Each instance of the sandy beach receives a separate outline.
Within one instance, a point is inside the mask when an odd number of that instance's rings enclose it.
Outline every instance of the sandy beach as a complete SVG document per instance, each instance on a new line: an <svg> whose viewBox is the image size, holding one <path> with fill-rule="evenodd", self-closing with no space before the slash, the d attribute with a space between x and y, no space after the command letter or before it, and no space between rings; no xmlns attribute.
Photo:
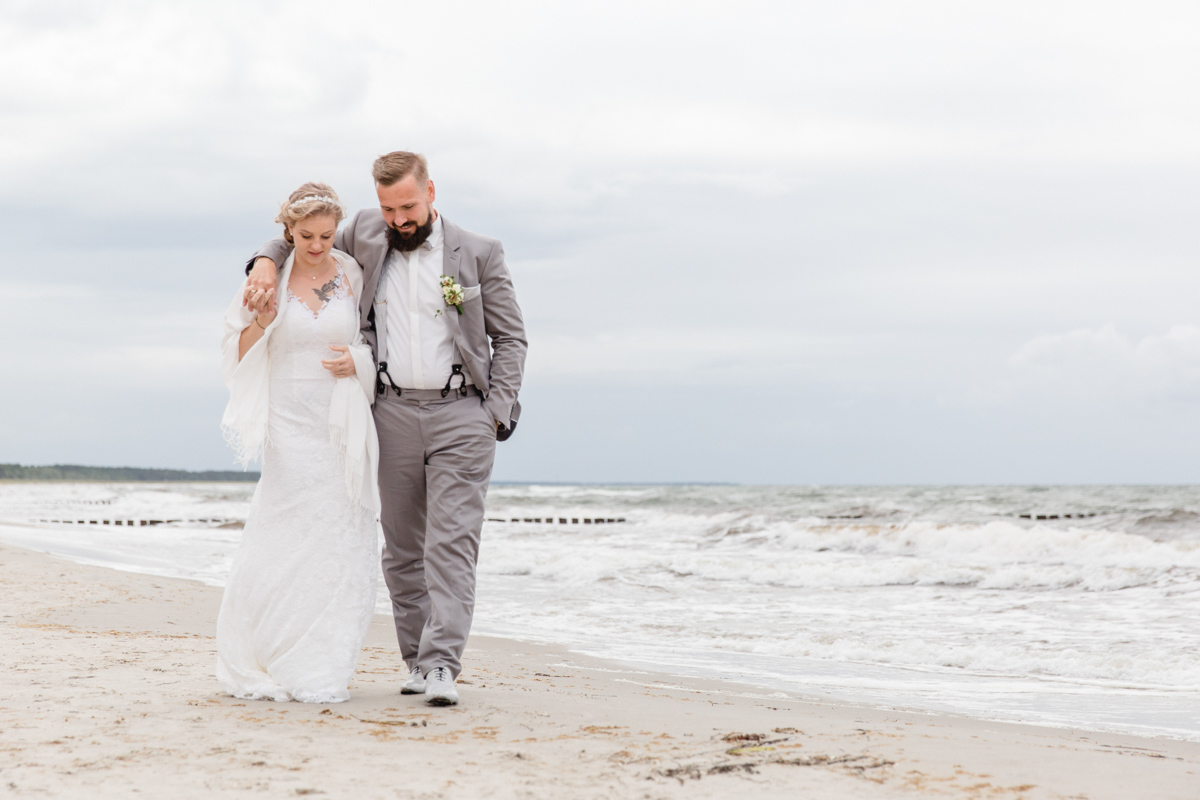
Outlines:
<svg viewBox="0 0 1200 800"><path fill-rule="evenodd" d="M205 585L85 566L19 548L2 547L0 561L3 696L0 700L0 795L19 797L211 797L215 796L413 798L796 798L1189 798L1200 798L1200 743L987 722L960 717L883 710L821 701L735 683L679 678L573 654L565 648L474 636L466 654L459 707L436 710L399 693L403 672L387 618L375 619L348 702L331 706L242 701L221 695L213 677L215 619L221 591Z"/></svg>

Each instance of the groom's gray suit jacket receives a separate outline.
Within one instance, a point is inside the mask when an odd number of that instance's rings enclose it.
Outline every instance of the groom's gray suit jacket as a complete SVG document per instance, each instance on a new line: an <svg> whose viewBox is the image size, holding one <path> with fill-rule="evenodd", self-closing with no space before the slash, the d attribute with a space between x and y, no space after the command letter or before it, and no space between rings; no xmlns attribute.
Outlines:
<svg viewBox="0 0 1200 800"><path fill-rule="evenodd" d="M465 289L478 285L481 292L462 303L462 315L447 312L454 340L473 383L483 394L486 405L495 420L505 423L507 430L501 434L505 439L520 417L520 405L517 398L522 381L527 342L521 313L501 244L498 240L468 231L442 217L443 233L443 274L454 277ZM358 300L363 333L378 361L373 302L389 249L385 224L380 209L360 210L336 234L334 247L351 255L364 269L363 293ZM281 266L292 249L281 236L265 244L254 257L265 256Z"/></svg>

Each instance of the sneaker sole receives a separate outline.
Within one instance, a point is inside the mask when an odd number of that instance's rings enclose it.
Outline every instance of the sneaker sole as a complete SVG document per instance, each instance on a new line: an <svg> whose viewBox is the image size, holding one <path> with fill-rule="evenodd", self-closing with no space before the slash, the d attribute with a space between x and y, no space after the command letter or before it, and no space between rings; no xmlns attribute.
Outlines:
<svg viewBox="0 0 1200 800"><path fill-rule="evenodd" d="M424 694L425 692L424 686L418 689L414 688L410 688L406 686L401 689L400 694L405 695Z"/></svg>
<svg viewBox="0 0 1200 800"><path fill-rule="evenodd" d="M431 697L426 700L427 704L435 706L446 706L457 705L458 701L457 699L446 698L442 697Z"/></svg>

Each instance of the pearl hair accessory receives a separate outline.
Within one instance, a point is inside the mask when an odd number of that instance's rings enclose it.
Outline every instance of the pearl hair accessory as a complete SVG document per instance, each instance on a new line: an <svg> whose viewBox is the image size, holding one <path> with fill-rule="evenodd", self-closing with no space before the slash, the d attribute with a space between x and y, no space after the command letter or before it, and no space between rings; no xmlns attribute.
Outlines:
<svg viewBox="0 0 1200 800"><path fill-rule="evenodd" d="M333 203L336 204L333 198L323 195L310 195L298 199L290 205L295 206L307 202L312 201Z"/></svg>

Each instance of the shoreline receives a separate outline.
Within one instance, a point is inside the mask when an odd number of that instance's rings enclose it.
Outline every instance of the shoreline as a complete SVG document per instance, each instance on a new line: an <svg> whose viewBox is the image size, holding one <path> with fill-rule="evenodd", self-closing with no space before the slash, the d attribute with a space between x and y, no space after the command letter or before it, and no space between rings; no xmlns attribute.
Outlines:
<svg viewBox="0 0 1200 800"><path fill-rule="evenodd" d="M737 664L724 669L713 666L685 666L677 662L609 656L601 652L591 651L584 645L489 632L479 635L484 638L561 647L578 656L623 665L627 668L684 681L711 681L730 686L730 693L736 693L735 687L742 687L742 691L765 693L770 696L788 696L815 702L826 702L879 712L912 714L1063 731L1130 736L1148 740L1177 741L1200 745L1200 736L1189 730L1168 729L1130 722L1123 727L1044 719L1024 719L1002 716L995 712L980 711L975 714L950 705L910 705L883 701L822 688L796 689L798 681L780 678L773 681L759 674L735 673ZM1159 692L1152 699L1170 698L1173 693L1156 686L1132 686L1119 682L1086 682L1039 676L1012 677L991 675L984 673L965 673L970 680L1086 688L1123 689L1139 693L1134 699L1145 699L1144 692ZM961 677L964 673L948 674L931 669L888 664L888 670L932 679ZM832 669L842 667L877 666L859 662L832 662ZM1113 700L1126 699L1118 695Z"/></svg>
<svg viewBox="0 0 1200 800"><path fill-rule="evenodd" d="M331 797L725 797L731 792L750 792L756 797L890 797L1125 798L1193 798L1200 779L1200 743L980 720L956 715L882 709L709 679L682 677L579 654L564 646L473 635L464 658L460 706L432 710L419 699L398 695L404 676L389 618L375 617L347 703L328 706L240 701L221 694L213 676L215 614L222 590L202 583L84 565L4 544L0 549L0 665L7 691L0 701L0 783L15 795L123 797L140 790L182 797L252 794L271 797L321 793Z"/></svg>
<svg viewBox="0 0 1200 800"><path fill-rule="evenodd" d="M879 710L956 716L985 721L1129 735L1145 738L1200 742L1190 712L1196 702L1179 707L1170 688L1077 680L935 670L900 665L790 658L786 664L772 662L771 657L671 646L632 649L583 637L559 638L499 625L492 628L481 618L475 628L477 637L562 647L574 653L673 677L715 681L744 686L748 690L788 693L814 700L823 700ZM189 574L155 565L156 558L137 563L74 547L38 546L36 538L0 536L0 542L60 557L84 565L170 579L194 581L220 588L224 584L211 574ZM1079 711L1086 706L1096 706L1097 697L1089 697L1089 686L1102 686L1110 693L1102 706L1108 720ZM0 528L11 531L24 529L33 534L45 526L35 522L4 522ZM989 686L990 696L957 693L962 686ZM1170 725L1171 717L1187 722L1181 728ZM119 535L124 528L95 527ZM382 613L386 606L385 597L376 608ZM1047 695L1043 687L1057 687ZM977 702L964 705L964 699Z"/></svg>

